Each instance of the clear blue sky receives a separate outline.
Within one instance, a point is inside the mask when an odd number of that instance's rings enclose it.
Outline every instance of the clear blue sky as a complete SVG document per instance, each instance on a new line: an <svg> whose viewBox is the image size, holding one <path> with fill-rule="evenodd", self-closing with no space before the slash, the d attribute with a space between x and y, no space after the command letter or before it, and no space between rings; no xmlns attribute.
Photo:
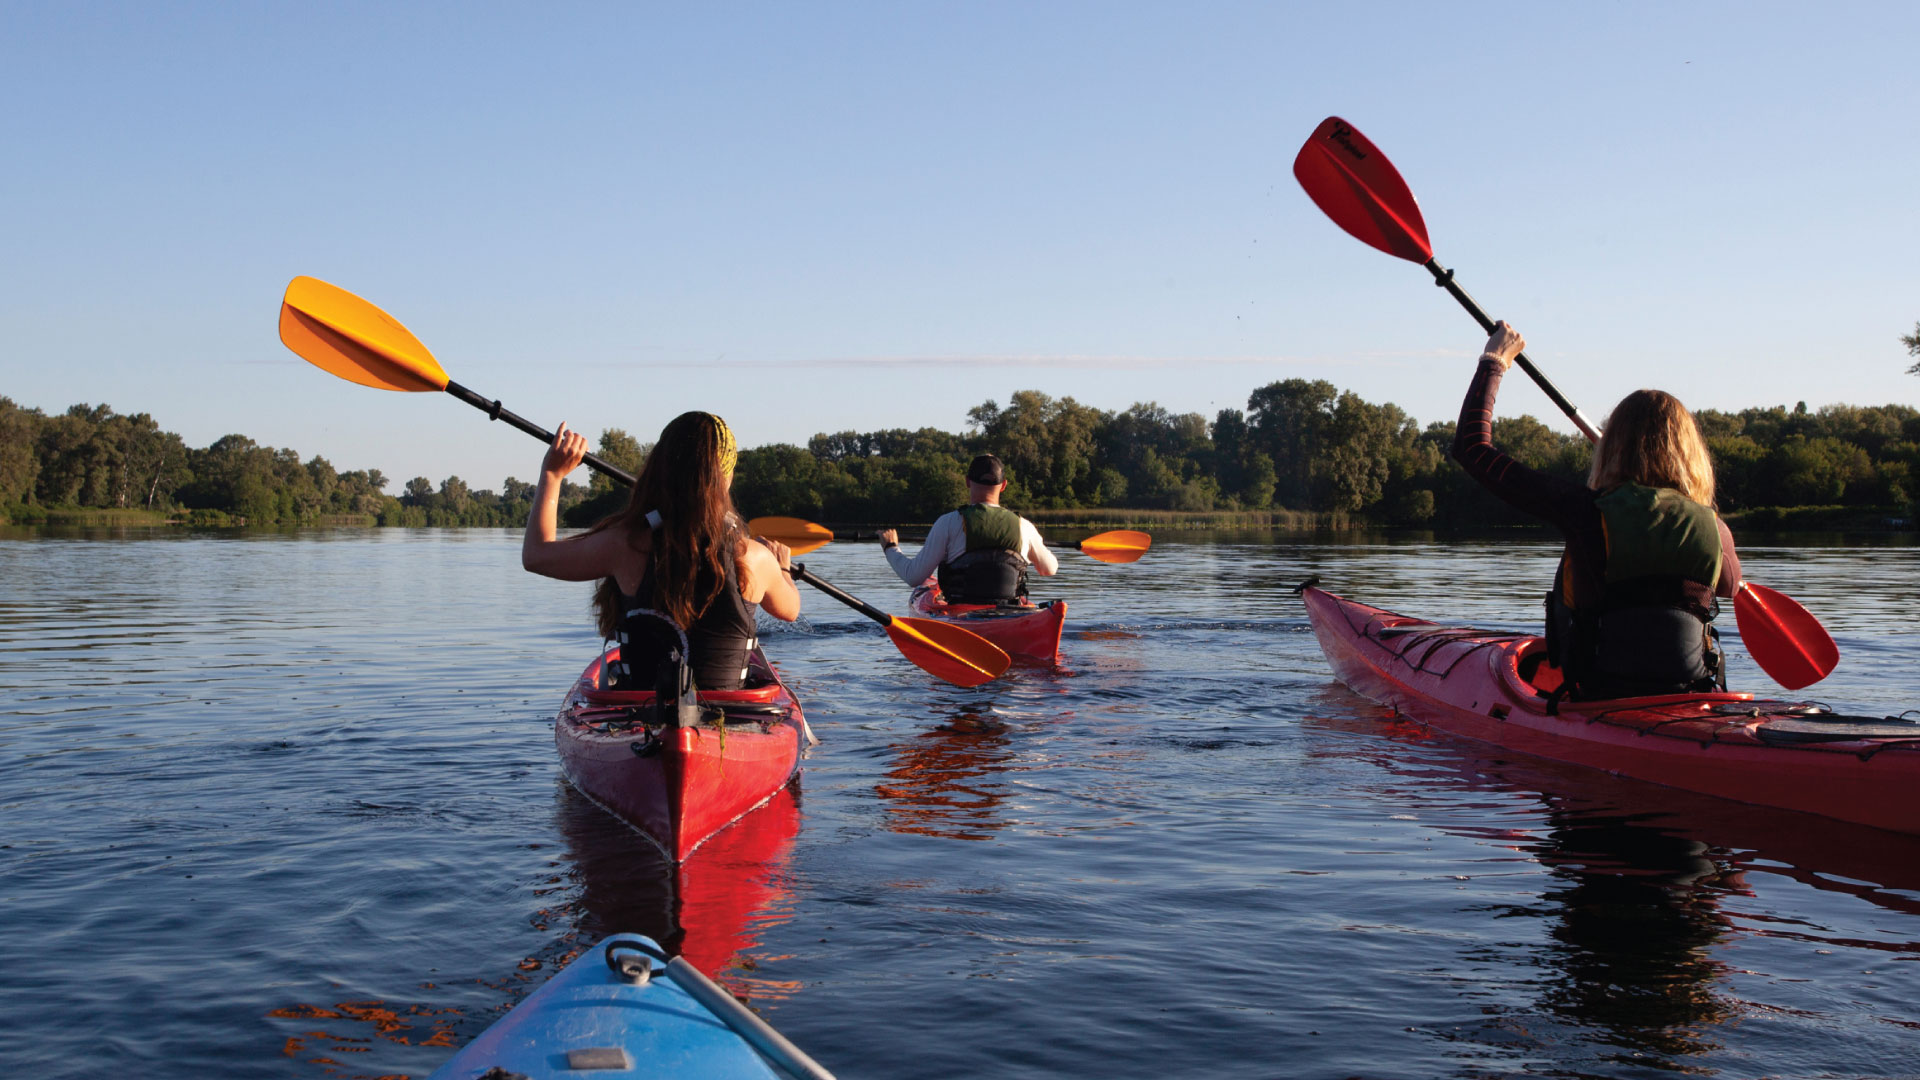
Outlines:
<svg viewBox="0 0 1920 1080"><path fill-rule="evenodd" d="M460 475L476 487L535 473L539 447L444 396L387 394L336 381L285 352L274 333L280 292L299 273L327 279L386 307L434 350L453 377L538 421L651 435L687 407L722 412L748 446L852 428L963 426L968 407L1028 387L1114 410L1145 400L1210 415L1276 378L1321 377L1429 421L1453 415L1481 338L1423 271L1349 240L1317 212L1290 177L1291 157L1320 118L1343 114L1391 155L1421 200L1438 254L1490 311L1521 326L1537 363L1592 414L1642 384L1669 388L1695 407L1920 401L1899 338L1920 316L1920 4L573 4L34 4L0 5L0 393L52 412L81 401L148 413L198 446L231 431L393 477ZM1566 425L1524 380L1512 380L1501 407Z"/></svg>

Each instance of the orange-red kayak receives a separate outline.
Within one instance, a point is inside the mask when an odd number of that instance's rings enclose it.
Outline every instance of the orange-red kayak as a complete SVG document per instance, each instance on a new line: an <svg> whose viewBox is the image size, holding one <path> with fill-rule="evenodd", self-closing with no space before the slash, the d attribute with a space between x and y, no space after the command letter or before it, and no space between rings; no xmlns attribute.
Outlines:
<svg viewBox="0 0 1920 1080"><path fill-rule="evenodd" d="M675 860L684 859L706 839L770 799L795 775L805 723L799 701L779 679L777 671L755 651L747 689L699 693L706 717L694 727L678 727L675 709L656 710L653 691L606 691L598 689L603 657L591 662L568 694L555 720L554 736L562 767L574 788L635 827Z"/></svg>
<svg viewBox="0 0 1920 1080"><path fill-rule="evenodd" d="M1433 728L1545 758L1594 767L1638 779L1745 802L1796 810L1905 833L1920 833L1920 721L1840 716L1817 704L1761 699L1746 693L1696 693L1597 701L1562 701L1553 709L1548 692L1558 683L1558 671L1544 665L1545 643L1538 636L1444 626L1392 613L1308 587L1301 591L1314 631L1336 676L1353 690Z"/></svg>
<svg viewBox="0 0 1920 1080"><path fill-rule="evenodd" d="M1037 605L1028 603L1018 606L947 604L936 586L922 586L914 590L910 605L916 615L951 622L993 643L1014 659L1044 664L1057 664L1067 605L1065 601L1056 600Z"/></svg>

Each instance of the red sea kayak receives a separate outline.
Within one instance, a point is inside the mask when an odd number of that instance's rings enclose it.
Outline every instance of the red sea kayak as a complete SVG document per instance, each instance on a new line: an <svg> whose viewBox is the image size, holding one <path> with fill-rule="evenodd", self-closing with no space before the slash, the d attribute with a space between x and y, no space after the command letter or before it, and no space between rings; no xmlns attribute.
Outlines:
<svg viewBox="0 0 1920 1080"><path fill-rule="evenodd" d="M991 642L1014 659L1049 664L1057 663L1067 604L1059 600L1013 607L946 603L936 586L922 586L914 590L910 606L916 615L951 622Z"/></svg>
<svg viewBox="0 0 1920 1080"><path fill-rule="evenodd" d="M1600 701L1562 702L1550 713L1548 695L1521 673L1545 683L1557 683L1557 672L1538 673L1546 643L1537 636L1442 626L1353 602L1309 586L1301 590L1316 636L1336 676L1353 690L1433 728L1541 757L1608 770L1615 774L1745 802L1796 810L1909 834L1920 832L1920 722L1839 716L1816 704L1760 699L1745 693L1684 694Z"/></svg>
<svg viewBox="0 0 1920 1080"><path fill-rule="evenodd" d="M768 800L790 781L796 770L806 723L798 700L756 650L746 690L700 692L706 716L696 727L678 727L673 710L656 710L652 691L605 691L597 689L604 657L591 662L568 694L555 720L555 740L564 773L577 790L635 827L675 860L684 859L707 838Z"/></svg>

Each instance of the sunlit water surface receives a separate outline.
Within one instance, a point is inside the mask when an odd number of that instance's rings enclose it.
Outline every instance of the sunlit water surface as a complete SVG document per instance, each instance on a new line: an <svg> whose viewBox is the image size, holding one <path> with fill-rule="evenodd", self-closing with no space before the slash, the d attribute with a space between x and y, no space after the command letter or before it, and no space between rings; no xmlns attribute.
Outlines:
<svg viewBox="0 0 1920 1080"><path fill-rule="evenodd" d="M0 924L10 961L0 989L0 1069L29 1077L366 1077L426 1074L582 945L616 929L653 933L709 969L841 1077L1054 1077L1915 1076L1920 1064L1920 841L1522 760L1401 723L1333 682L1289 586L1311 573L1354 598L1439 620L1529 626L1555 553L1551 544L1162 538L1145 562L1117 568L1070 555L1045 592L1071 601L1065 665L970 692L941 685L899 658L875 625L815 594L801 624L765 634L821 738L793 791L716 838L679 874L559 777L549 726L561 693L595 650L584 589L522 574L512 532L73 533L0 532ZM1748 576L1799 597L1835 630L1845 657L1822 699L1874 715L1920 706L1920 548L1746 546ZM808 560L826 578L901 612L906 597L872 545L837 545ZM1732 639L1736 684L1770 690Z"/></svg>

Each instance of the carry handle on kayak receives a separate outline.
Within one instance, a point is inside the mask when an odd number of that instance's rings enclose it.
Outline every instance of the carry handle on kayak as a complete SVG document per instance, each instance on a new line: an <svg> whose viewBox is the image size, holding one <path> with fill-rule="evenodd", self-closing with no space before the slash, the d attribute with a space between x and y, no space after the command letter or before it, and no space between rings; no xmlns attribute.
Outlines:
<svg viewBox="0 0 1920 1080"><path fill-rule="evenodd" d="M728 992L681 957L668 958L665 953L633 938L615 938L606 944L606 962L616 975L638 983L644 981L657 971L663 973L746 1041L767 1061L796 1080L836 1080L831 1073L760 1018L742 1005ZM665 966L657 970L648 962L636 966L620 956L622 952L639 953L649 961L658 960Z"/></svg>

